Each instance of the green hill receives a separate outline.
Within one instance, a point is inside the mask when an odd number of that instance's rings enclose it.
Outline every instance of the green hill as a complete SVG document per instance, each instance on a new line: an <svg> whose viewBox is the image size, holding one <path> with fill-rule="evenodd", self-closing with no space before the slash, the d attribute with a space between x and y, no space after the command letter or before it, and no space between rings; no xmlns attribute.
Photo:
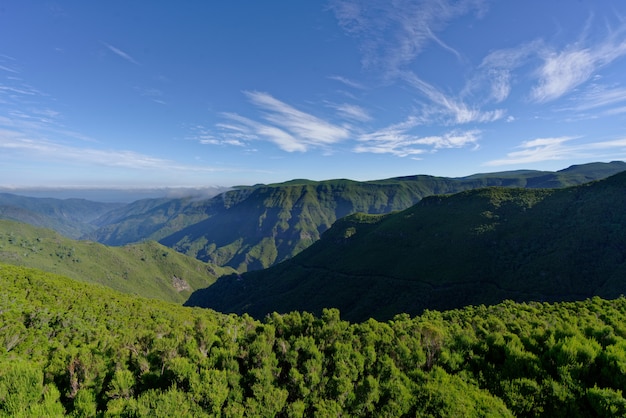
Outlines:
<svg viewBox="0 0 626 418"><path fill-rule="evenodd" d="M357 214L342 219L323 235L321 240L294 258L266 270L224 277L209 288L197 291L189 298L188 305L208 307L225 312L248 313L259 318L274 311L306 310L319 313L324 307L338 307L350 320L363 320L370 317L387 319L398 313L420 314L424 309L448 309L477 304L494 304L506 299L521 301L581 300L591 296L616 297L626 292L626 172L604 180L564 189L539 189L489 188L468 191L448 196L433 196L402 212L377 216Z"/></svg>
<svg viewBox="0 0 626 418"><path fill-rule="evenodd" d="M193 290L211 285L220 275L232 272L231 269L213 266L178 253L155 242L149 242L121 247L108 247L98 243L73 240L62 236L54 231L12 221L0 220L0 261L11 264L36 268L76 279L105 285L122 292L181 303L186 300Z"/></svg>
<svg viewBox="0 0 626 418"><path fill-rule="evenodd" d="M508 302L492 307L479 306L441 313L432 311L414 318L402 314L387 322L368 321L352 324L341 320L338 310L325 310L320 318L307 313L274 314L261 321L124 295L102 286L79 282L37 270L0 264L0 416L127 416L232 417L255 416L377 416L396 417L419 416L567 417L571 418L625 416L626 404L622 391L626 384L626 298L608 301L597 298L583 302L554 304L519 304Z"/></svg>
<svg viewBox="0 0 626 418"><path fill-rule="evenodd" d="M157 240L167 246L204 261L234 268L241 272L265 268L292 257L318 240L321 234L338 219L356 212L378 214L405 209L427 196L453 193L488 186L525 187L532 188L569 186L608 176L626 169L624 162L582 164L554 173L534 170L481 174L460 178L435 177L422 175L363 182L347 180L312 181L308 180L293 180L285 183L240 187L208 200L181 199L165 201L141 201L107 214L97 222L104 226L87 237L109 245L117 245L149 239Z"/></svg>

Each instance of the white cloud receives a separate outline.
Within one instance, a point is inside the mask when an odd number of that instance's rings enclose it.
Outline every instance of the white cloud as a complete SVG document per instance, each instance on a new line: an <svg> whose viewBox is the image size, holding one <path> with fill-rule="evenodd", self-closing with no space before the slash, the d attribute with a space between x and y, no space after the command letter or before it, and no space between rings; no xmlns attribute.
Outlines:
<svg viewBox="0 0 626 418"><path fill-rule="evenodd" d="M605 86L594 84L587 89L580 95L574 98L574 105L570 107L567 107L563 110L585 111L609 106L626 101L626 88L609 88ZM606 112L612 112L611 108Z"/></svg>
<svg viewBox="0 0 626 418"><path fill-rule="evenodd" d="M402 0L392 1L382 0L363 2L356 0L337 0L331 2L330 6L343 29L359 40L363 56L362 62L365 67L378 67L391 74L401 70L417 56L429 43L434 43L458 57L459 53L451 46L446 44L437 34L445 28L451 20L472 12L483 13L486 1L478 0L463 0L459 1L439 0Z"/></svg>
<svg viewBox="0 0 626 418"><path fill-rule="evenodd" d="M513 71L527 63L529 57L536 54L542 48L542 41L534 41L514 48L506 48L493 51L484 58L478 68L478 76L471 80L466 87L467 92L483 91L485 83L490 94L488 100L492 100L499 103L507 99L511 91L514 78Z"/></svg>
<svg viewBox="0 0 626 418"><path fill-rule="evenodd" d="M246 92L246 94L251 101L265 112L264 119L289 132L302 143L311 145L335 143L347 138L349 133L346 128L331 124L310 114L300 111L289 105L276 99L267 93L259 92Z"/></svg>
<svg viewBox="0 0 626 418"><path fill-rule="evenodd" d="M539 81L532 90L531 99L541 103L554 100L568 93L586 81L599 69L609 64L618 58L626 55L626 40L618 39L621 30L610 34L607 39L598 44L584 47L579 44L570 45L562 51L546 51L542 54L543 62L537 73Z"/></svg>
<svg viewBox="0 0 626 418"><path fill-rule="evenodd" d="M274 143L286 152L304 152L311 148L326 147L347 139L351 133L348 127L333 124L308 113L299 110L283 102L264 92L244 92L248 98L261 112L261 118L265 121L261 122L233 113L225 113L221 115L230 121L216 126L223 131L221 142L226 144L228 140L236 139L240 141L245 140L266 140ZM357 107L351 109L353 117L357 116L365 117L364 111L359 112ZM344 112L351 111L346 108Z"/></svg>
<svg viewBox="0 0 626 418"><path fill-rule="evenodd" d="M414 119L410 119L400 124L392 125L383 129L373 132L361 135L358 139L360 143L355 146L354 152L363 153L391 154L396 156L403 157L417 155L435 151L439 149L460 148L470 145L477 147L480 131L474 130L462 132L463 131L454 131L448 132L442 135L428 136L420 136L409 133L409 130L418 122Z"/></svg>
<svg viewBox="0 0 626 418"><path fill-rule="evenodd" d="M344 77L335 75L336 76L329 76L328 78L342 83L348 86L356 89L363 90L367 88L362 84Z"/></svg>
<svg viewBox="0 0 626 418"><path fill-rule="evenodd" d="M587 80L592 75L595 68L594 58L589 50L575 50L558 53L551 53L544 59L544 63L539 72L539 83L532 89L531 96L535 101L542 102L550 101L560 97Z"/></svg>
<svg viewBox="0 0 626 418"><path fill-rule="evenodd" d="M112 52L118 56L126 60L127 61L136 65L139 65L139 62L138 62L131 56L129 54L118 48L105 42L101 43L106 47Z"/></svg>
<svg viewBox="0 0 626 418"><path fill-rule="evenodd" d="M569 136L563 136L561 137L538 138L533 140L525 141L517 147L520 151L515 151L507 154L505 158L488 161L483 165L490 166L515 165L526 164L554 160L579 159L592 159L615 158L616 153L626 153L626 138L608 141L602 141L576 144L571 142L581 137Z"/></svg>
<svg viewBox="0 0 626 418"><path fill-rule="evenodd" d="M94 165L118 168L127 168L139 170L152 170L165 171L169 170L182 171L212 172L217 170L212 167L183 165L167 160L127 150L105 150L93 148L76 147L63 144L43 138L35 138L18 131L4 129L0 129L0 158L10 158L17 155L27 155L30 160L34 159L51 163L75 164L82 166L90 166Z"/></svg>
<svg viewBox="0 0 626 418"><path fill-rule="evenodd" d="M450 124L465 124L473 122L477 122L481 123L492 122L501 119L505 114L504 109L497 109L489 111L483 111L478 108L471 107L461 100L453 97L447 96L438 89L422 80L411 72L405 72L403 77L406 82L418 90L428 99L432 102L427 107L427 113L441 116L444 118L443 122ZM438 106L434 109L432 103ZM424 119L428 119L428 114Z"/></svg>
<svg viewBox="0 0 626 418"><path fill-rule="evenodd" d="M331 104L330 106L336 109L340 116L349 119L357 121L366 122L371 120L372 118L368 112L363 108L357 105L342 103L344 104Z"/></svg>

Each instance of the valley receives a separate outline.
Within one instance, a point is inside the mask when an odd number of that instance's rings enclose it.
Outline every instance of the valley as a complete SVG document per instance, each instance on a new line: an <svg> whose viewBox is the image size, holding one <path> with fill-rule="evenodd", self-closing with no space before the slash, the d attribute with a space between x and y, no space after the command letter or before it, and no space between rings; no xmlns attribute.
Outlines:
<svg viewBox="0 0 626 418"><path fill-rule="evenodd" d="M540 176L529 171L469 176L460 184L421 176L361 183L344 180L317 182L298 180L280 184L241 187L210 199L147 199L124 205L101 206L90 204L82 216L63 207L77 202L47 201L38 214L36 200L5 197L0 225L0 416L304 416L352 415L357 416L618 416L626 414L623 390L626 360L625 295L626 251L626 171L607 174L622 164L590 164ZM64 229L69 236L85 230L80 241L38 224ZM106 245L86 238L99 237Z"/></svg>

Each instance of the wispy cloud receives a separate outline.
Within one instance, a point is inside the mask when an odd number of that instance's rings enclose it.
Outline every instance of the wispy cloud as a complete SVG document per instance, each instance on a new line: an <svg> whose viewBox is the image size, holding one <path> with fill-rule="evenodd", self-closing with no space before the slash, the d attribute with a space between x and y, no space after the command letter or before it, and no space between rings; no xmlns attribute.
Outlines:
<svg viewBox="0 0 626 418"><path fill-rule="evenodd" d="M387 1L383 0L363 2L356 0L337 0L331 2L331 8L343 29L359 40L363 57L362 62L365 67L375 67L382 68L388 73L394 73L407 65L430 43L434 43L457 56L461 55L451 46L446 44L437 34L447 26L451 20L471 12L483 13L486 3L481 0L463 0L459 1L439 0L423 0L419 1L409 0Z"/></svg>
<svg viewBox="0 0 626 418"><path fill-rule="evenodd" d="M528 63L530 57L535 56L543 46L543 41L537 40L512 48L506 48L493 51L484 58L478 68L478 75L471 79L465 89L467 93L472 93L485 90L486 84L489 95L486 100L498 103L502 102L508 98L511 91L514 80L514 71L520 67Z"/></svg>
<svg viewBox="0 0 626 418"><path fill-rule="evenodd" d="M365 122L372 120L371 116L367 110L357 105L344 103L342 104L330 104L329 106L335 109L341 117L356 121Z"/></svg>
<svg viewBox="0 0 626 418"><path fill-rule="evenodd" d="M16 74L18 73L18 71L14 69L4 65L0 65L0 70Z"/></svg>
<svg viewBox="0 0 626 418"><path fill-rule="evenodd" d="M350 132L347 127L336 125L297 109L275 98L266 92L244 92L250 102L260 111L261 122L233 113L225 113L221 115L230 121L217 126L223 130L223 138L219 141L238 140L266 140L274 143L287 152L297 151L302 152L306 151L310 148L323 147L345 140L349 137Z"/></svg>
<svg viewBox="0 0 626 418"><path fill-rule="evenodd" d="M608 107L626 101L626 88L613 88L603 85L593 84L579 95L572 99L573 105L565 107L563 110L581 112L593 109ZM610 112L614 109L609 109L605 112Z"/></svg>
<svg viewBox="0 0 626 418"><path fill-rule="evenodd" d="M363 90L367 88L362 84L358 82L351 80L341 76L333 75L335 76L330 76L328 77L329 79L337 81L344 84L349 87L361 90Z"/></svg>
<svg viewBox="0 0 626 418"><path fill-rule="evenodd" d="M297 109L281 101L266 93L256 92L246 92L247 97L260 111L260 121L234 113L222 113L226 122L216 124L217 132L201 125L191 128L195 133L188 138L207 145L232 145L246 147L256 141L267 141L273 143L283 150L289 152L305 152L315 148L331 154L339 143L349 143L353 152L387 154L403 157L435 152L441 149L469 147L477 148L480 135L480 130L450 130L440 135L423 136L414 132L425 122L420 116L411 115L401 122L380 129L370 130L347 123L340 125L334 124ZM337 114L345 120L369 121L371 117L365 109L353 104L327 104L337 110ZM473 115L472 119L479 120L479 116Z"/></svg>
<svg viewBox="0 0 626 418"><path fill-rule="evenodd" d="M517 148L520 149L507 154L505 158L488 161L484 165L488 166L519 165L554 160L579 159L589 159L616 158L616 154L626 155L626 138L608 141L603 141L583 143L575 143L574 140L580 139L580 137L572 136L540 138L522 142Z"/></svg>
<svg viewBox="0 0 626 418"><path fill-rule="evenodd" d="M470 145L474 148L478 147L478 142L480 135L480 131L476 130L463 131L453 130L442 135L426 136L420 136L411 133L411 129L420 123L414 118L410 118L402 123L393 125L373 132L360 135L358 139L359 143L354 148L354 152L363 153L389 154L401 157L411 156L437 151L435 150L450 148L461 148Z"/></svg>
<svg viewBox="0 0 626 418"><path fill-rule="evenodd" d="M152 101L159 104L168 104L163 98L163 93L161 90L154 88L145 88L137 86L136 85L135 90L138 91L141 96L148 98Z"/></svg>
<svg viewBox="0 0 626 418"><path fill-rule="evenodd" d="M543 63L537 71L538 82L531 91L531 97L534 101L542 103L554 100L568 93L586 81L599 69L609 64L618 58L626 55L626 39L624 39L624 30L619 30L609 34L608 38L597 44L585 46L583 41L568 46L560 51L546 49L542 54Z"/></svg>
<svg viewBox="0 0 626 418"><path fill-rule="evenodd" d="M479 123L492 122L501 119L506 113L503 109L499 109L484 111L479 108L470 106L460 99L446 95L435 87L417 77L413 72L405 72L403 75L404 80L410 85L419 91L430 101L424 113L424 119L427 120L434 117L442 119L441 122L449 124L466 124L472 122L479 122ZM436 107L431 106L434 103Z"/></svg>
<svg viewBox="0 0 626 418"><path fill-rule="evenodd" d="M440 35L450 25L453 20L465 15L473 13L479 16L486 11L486 2L479 0L450 1L446 0L411 0L362 2L354 0L337 0L330 4L342 28L359 41L363 58L362 62L364 67L381 71L384 78L390 81L400 80L417 90L428 102L423 107L420 116L426 124L459 124L492 122L502 118L505 114L504 109L483 110L481 103L470 104L460 95L445 93L424 80L411 69L411 65L427 46L435 45L457 57L460 61L464 61L462 55L452 46L446 43ZM489 70L492 95L496 102L501 102L508 96L510 89L510 76L507 69L493 65ZM492 62L499 58L494 56Z"/></svg>
<svg viewBox="0 0 626 418"><path fill-rule="evenodd" d="M40 137L33 137L18 131L4 129L0 129L0 153L6 158L17 153L27 155L30 160L36 159L50 163L69 163L84 166L94 165L118 168L125 168L141 170L164 170L210 172L218 170L207 166L198 166L184 165L171 161L127 150L107 150L66 145Z"/></svg>
<svg viewBox="0 0 626 418"><path fill-rule="evenodd" d="M118 56L126 60L127 61L136 65L139 65L139 61L138 63L132 56L120 49L112 45L105 42L101 43L112 52Z"/></svg>

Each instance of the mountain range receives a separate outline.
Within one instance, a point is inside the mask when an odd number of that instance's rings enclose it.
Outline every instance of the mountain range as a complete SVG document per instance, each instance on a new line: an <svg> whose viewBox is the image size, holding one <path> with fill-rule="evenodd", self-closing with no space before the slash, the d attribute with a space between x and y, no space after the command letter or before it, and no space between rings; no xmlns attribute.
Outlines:
<svg viewBox="0 0 626 418"><path fill-rule="evenodd" d="M213 264L235 268L240 272L263 269L292 257L318 240L321 234L340 218L356 212L379 214L406 209L427 196L452 193L488 186L538 188L571 186L606 177L626 169L626 163L617 161L609 163L594 163L575 166L556 172L535 171L529 170L481 174L460 178L449 178L420 175L364 182L345 180L314 181L306 180L293 180L285 183L239 187L209 199L157 199L141 200L111 211L92 222L100 227L83 237L109 245L121 245L148 239L157 241L180 252Z"/></svg>
<svg viewBox="0 0 626 418"><path fill-rule="evenodd" d="M203 261L234 268L241 272L266 268L292 257L318 240L321 234L340 218L356 212L379 214L406 209L426 196L455 193L465 190L490 186L537 188L555 188L575 185L606 177L626 169L626 162L615 161L610 163L592 163L573 166L556 172L527 170L477 174L459 178L452 178L418 175L371 181L332 180L324 181L297 180L267 185L241 186L209 198L196 197L142 199L129 203L106 203L77 199L36 198L0 193L0 219L10 219L52 229L70 238L80 238L115 246L152 240Z"/></svg>
<svg viewBox="0 0 626 418"><path fill-rule="evenodd" d="M195 292L185 304L210 308L225 312L246 313L260 318L271 312L308 311L319 313L325 307L338 307L346 319L360 321L370 318L388 319L401 312L417 315L427 309L446 310L468 305L494 304L504 300L527 301L581 300L596 295L610 299L626 293L626 173L620 173L604 180L562 189L527 189L494 187L471 190L452 195L428 197L404 211L383 215L354 214L337 221L316 243L293 258L265 270L222 277L210 287Z"/></svg>

